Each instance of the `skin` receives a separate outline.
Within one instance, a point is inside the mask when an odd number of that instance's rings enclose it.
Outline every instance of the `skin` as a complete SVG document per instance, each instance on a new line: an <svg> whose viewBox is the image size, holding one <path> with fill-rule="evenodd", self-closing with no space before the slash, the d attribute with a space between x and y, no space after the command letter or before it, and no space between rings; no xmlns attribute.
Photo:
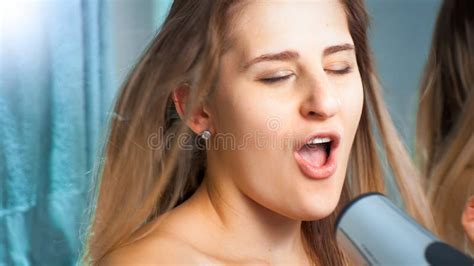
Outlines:
<svg viewBox="0 0 474 266"><path fill-rule="evenodd" d="M231 134L241 149L217 148L208 150L207 172L203 183L191 198L144 228L153 230L146 237L112 253L105 259L104 264L127 263L207 263L309 264L301 234L301 222L305 220L317 220L328 216L335 208L338 202L346 173L347 162L362 110L363 91L354 51L343 8L337 1L255 1L246 6L236 21L233 33L233 46L223 55L218 87L207 103L195 109L187 124L197 134L208 128L213 134L209 142L215 140L217 134ZM312 179L303 174L296 163L293 153L295 147L291 145L281 148L259 146L257 138L248 136L257 134L263 139L288 140L301 143L307 136L326 131L336 131L341 137L336 159L338 168L328 179ZM296 58L248 63L264 54L279 53L288 50ZM178 112L182 115L187 94L178 89L173 95ZM327 48L342 46L346 49L334 52ZM270 78L279 78L270 83Z"/></svg>
<svg viewBox="0 0 474 266"><path fill-rule="evenodd" d="M461 223L467 236L471 243L471 246L474 242L474 195L471 195L466 202L461 218ZM465 171L461 174L470 177L474 176L474 167L470 166L465 169ZM460 180L463 180L461 177Z"/></svg>
<svg viewBox="0 0 474 266"><path fill-rule="evenodd" d="M461 220L461 222L466 233L471 242L474 242L474 196L471 196L468 200L463 212Z"/></svg>

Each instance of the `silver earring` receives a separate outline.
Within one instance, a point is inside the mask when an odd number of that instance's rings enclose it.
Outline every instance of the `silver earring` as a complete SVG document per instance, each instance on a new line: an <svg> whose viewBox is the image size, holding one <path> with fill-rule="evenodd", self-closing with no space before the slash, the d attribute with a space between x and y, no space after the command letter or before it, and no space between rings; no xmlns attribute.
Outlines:
<svg viewBox="0 0 474 266"><path fill-rule="evenodd" d="M201 133L200 137L205 140L209 140L211 136L211 132L209 130L205 130Z"/></svg>

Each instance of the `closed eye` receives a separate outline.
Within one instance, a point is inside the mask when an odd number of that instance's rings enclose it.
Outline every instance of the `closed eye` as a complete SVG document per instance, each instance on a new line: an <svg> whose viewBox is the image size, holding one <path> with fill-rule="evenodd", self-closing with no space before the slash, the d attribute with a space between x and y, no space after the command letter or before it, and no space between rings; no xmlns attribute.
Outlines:
<svg viewBox="0 0 474 266"><path fill-rule="evenodd" d="M282 81L289 79L289 78L294 75L293 74L282 76L281 76L265 78L260 79L261 82L268 84L276 83Z"/></svg>
<svg viewBox="0 0 474 266"><path fill-rule="evenodd" d="M349 67L346 67L342 69L326 69L325 71L331 74L340 75L342 75L352 72L352 67L348 66Z"/></svg>

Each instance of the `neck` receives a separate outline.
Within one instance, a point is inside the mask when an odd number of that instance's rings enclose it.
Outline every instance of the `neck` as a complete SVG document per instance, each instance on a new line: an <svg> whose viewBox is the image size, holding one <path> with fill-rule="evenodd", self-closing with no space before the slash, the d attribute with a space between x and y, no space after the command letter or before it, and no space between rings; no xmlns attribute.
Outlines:
<svg viewBox="0 0 474 266"><path fill-rule="evenodd" d="M295 262L307 262L302 238L301 227L301 221L296 221L278 214L262 206L247 196L234 185L229 182L230 178L225 178L222 176L216 177L208 174L204 179L202 184L195 194L194 200L198 205L203 206L202 212L212 223L214 228L218 228L216 235L223 242L232 242L234 248L233 252L242 257L265 261L270 263Z"/></svg>

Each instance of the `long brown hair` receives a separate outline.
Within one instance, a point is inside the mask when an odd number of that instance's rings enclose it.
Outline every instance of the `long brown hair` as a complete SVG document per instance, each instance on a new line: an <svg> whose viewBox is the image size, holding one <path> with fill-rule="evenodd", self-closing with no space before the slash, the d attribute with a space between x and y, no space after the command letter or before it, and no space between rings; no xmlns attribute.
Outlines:
<svg viewBox="0 0 474 266"><path fill-rule="evenodd" d="M132 235L151 220L178 205L194 193L203 178L205 157L205 152L195 146L192 150L177 149L177 138L169 138L183 133L194 134L178 117L170 96L173 90L183 83L190 83L190 99L195 99L194 104L204 101L217 77L220 57L231 44L228 35L231 23L241 8L242 1L223 0L219 1L207 0L197 1L175 0L161 30L126 81L115 106L116 117L111 121L111 130L105 149L105 157L100 174L100 186L97 204L91 227L84 262L95 263L111 251L123 245L134 241ZM418 182L418 176L384 106L375 78L367 37L368 17L362 0L343 0L342 3L346 12L350 33L354 41L358 65L363 84L365 97L362 115L353 147L346 180L338 207L334 213L322 220L303 223L302 228L307 244L307 251L316 263L327 265L342 265L348 262L336 244L333 230L335 218L341 208L352 196L369 191L384 192L382 164L375 139L378 135L408 212L429 228L432 224L430 213ZM158 147L150 148L150 135L156 143L166 143Z"/></svg>
<svg viewBox="0 0 474 266"><path fill-rule="evenodd" d="M423 79L421 83L417 130L417 147L419 160L423 175L427 177L428 195L438 226L440 235L448 242L462 249L464 245L464 238L465 234L461 224L461 215L465 204L470 194L474 194L474 177L462 173L469 167L474 167L474 39L474 2L469 0L449 0L444 2L437 19L430 52Z"/></svg>

